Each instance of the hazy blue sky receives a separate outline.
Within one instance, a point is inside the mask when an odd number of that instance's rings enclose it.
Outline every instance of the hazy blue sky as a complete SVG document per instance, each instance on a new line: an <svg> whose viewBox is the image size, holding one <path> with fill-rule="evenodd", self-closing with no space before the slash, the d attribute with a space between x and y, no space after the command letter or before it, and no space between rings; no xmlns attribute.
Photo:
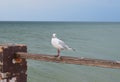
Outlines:
<svg viewBox="0 0 120 82"><path fill-rule="evenodd" d="M120 22L120 0L0 0L0 21L115 21Z"/></svg>

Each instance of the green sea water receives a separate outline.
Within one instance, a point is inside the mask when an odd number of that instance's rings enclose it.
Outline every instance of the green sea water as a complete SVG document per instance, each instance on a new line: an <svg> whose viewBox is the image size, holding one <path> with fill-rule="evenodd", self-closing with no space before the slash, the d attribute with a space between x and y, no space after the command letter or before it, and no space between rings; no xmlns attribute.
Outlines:
<svg viewBox="0 0 120 82"><path fill-rule="evenodd" d="M75 52L71 51L63 51L62 50L61 55L69 56L82 57L93 58L120 61L120 43L119 45L120 39L120 23L104 22L0 22L0 44L6 43L9 44L13 43L22 44L26 44L28 48L28 52L31 53L49 54L54 55L57 53L56 49L52 47L51 42L52 33L56 33L58 38L62 39L65 43L77 50ZM79 65L66 64L49 62L31 60L27 60L28 66L28 72L27 70L28 78L28 82L120 82L120 69L116 69L104 68L87 66Z"/></svg>

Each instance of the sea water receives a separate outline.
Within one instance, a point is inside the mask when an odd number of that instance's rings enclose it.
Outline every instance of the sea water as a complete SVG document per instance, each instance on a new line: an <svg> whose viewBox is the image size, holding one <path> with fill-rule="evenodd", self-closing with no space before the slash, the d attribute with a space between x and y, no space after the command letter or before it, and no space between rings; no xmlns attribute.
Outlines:
<svg viewBox="0 0 120 82"><path fill-rule="evenodd" d="M29 54L30 53L47 54L53 55L57 54L57 52L55 48L51 46L51 38L53 33L56 33L58 38L62 40L71 47L75 49L77 51L65 51L65 50L61 52L61 55L66 56L82 57L93 58L120 61L120 23L118 22L0 22L0 44L6 43L25 44L27 45ZM48 62L31 60L27 60L28 66L27 75L28 73L28 82L119 82L120 80L120 69L116 69L104 68L88 66L79 65L67 64Z"/></svg>

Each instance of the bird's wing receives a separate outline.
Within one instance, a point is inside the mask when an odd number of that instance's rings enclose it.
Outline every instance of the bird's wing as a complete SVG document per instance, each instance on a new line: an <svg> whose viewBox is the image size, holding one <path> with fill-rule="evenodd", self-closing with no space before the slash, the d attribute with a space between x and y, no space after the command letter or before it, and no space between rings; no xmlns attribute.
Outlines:
<svg viewBox="0 0 120 82"><path fill-rule="evenodd" d="M62 49L72 50L74 51L76 50L70 47L61 40L59 40L59 45L61 45Z"/></svg>
<svg viewBox="0 0 120 82"><path fill-rule="evenodd" d="M62 49L68 49L69 47L69 46L65 44L62 40L59 40L59 44L64 48Z"/></svg>

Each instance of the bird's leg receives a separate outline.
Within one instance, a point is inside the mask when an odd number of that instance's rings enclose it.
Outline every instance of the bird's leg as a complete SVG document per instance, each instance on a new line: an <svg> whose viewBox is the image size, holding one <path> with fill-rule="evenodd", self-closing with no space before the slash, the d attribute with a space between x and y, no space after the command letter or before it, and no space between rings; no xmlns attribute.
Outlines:
<svg viewBox="0 0 120 82"><path fill-rule="evenodd" d="M57 53L58 54L54 57L59 57L60 55L60 50L58 48Z"/></svg>
<svg viewBox="0 0 120 82"><path fill-rule="evenodd" d="M58 60L62 60L61 56L60 55L60 49L57 50L58 54L54 57L57 57Z"/></svg>
<svg viewBox="0 0 120 82"><path fill-rule="evenodd" d="M60 54L60 50L58 48L58 55L57 55L59 58Z"/></svg>

